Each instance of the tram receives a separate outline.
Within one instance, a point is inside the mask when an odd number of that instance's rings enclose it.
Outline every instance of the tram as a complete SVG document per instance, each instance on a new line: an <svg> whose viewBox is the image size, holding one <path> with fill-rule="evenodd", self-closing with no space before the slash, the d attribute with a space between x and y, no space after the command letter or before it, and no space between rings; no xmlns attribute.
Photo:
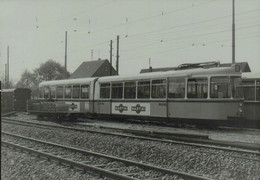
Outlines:
<svg viewBox="0 0 260 180"><path fill-rule="evenodd" d="M106 116L111 118L115 117L128 118L162 119L179 124L186 123L204 124L233 123L240 123L244 116L244 107L241 74L242 74L240 64L234 64L229 67L212 67L185 69L183 68L171 71L161 72L156 72L125 76L114 76L95 78L88 78L48 81L40 83L39 88L39 99L30 101L28 105L28 111L42 116L55 116L59 117L70 116L74 118L80 116L85 115Z"/></svg>

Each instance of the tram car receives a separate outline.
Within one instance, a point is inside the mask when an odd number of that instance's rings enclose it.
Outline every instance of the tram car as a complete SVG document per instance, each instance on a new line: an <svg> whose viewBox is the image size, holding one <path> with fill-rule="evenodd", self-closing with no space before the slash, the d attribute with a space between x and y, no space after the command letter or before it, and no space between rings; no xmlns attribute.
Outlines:
<svg viewBox="0 0 260 180"><path fill-rule="evenodd" d="M171 71L147 73L127 76L114 76L95 78L88 78L48 81L40 83L39 88L39 99L31 101L28 105L28 111L42 116L70 116L74 117L84 115L92 115L110 117L130 118L159 119L170 121L177 124L188 123L215 125L225 123L239 124L244 116L244 109L242 84L241 75L241 68L239 64L234 64L229 67L198 68L194 69L183 69Z"/></svg>
<svg viewBox="0 0 260 180"><path fill-rule="evenodd" d="M243 77L243 81L244 97L244 108L245 114L244 112L245 117L247 120L256 121L260 121L260 75L246 75L246 77Z"/></svg>
<svg viewBox="0 0 260 180"><path fill-rule="evenodd" d="M1 90L1 112L4 113L12 111L26 111L27 100L30 100L31 98L31 90L27 88L18 88L14 89L5 89Z"/></svg>

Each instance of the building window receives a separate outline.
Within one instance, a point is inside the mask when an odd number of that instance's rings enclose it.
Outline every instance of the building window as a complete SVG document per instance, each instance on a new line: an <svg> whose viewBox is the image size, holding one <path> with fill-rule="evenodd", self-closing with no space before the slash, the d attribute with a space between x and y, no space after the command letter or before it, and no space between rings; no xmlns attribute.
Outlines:
<svg viewBox="0 0 260 180"><path fill-rule="evenodd" d="M72 97L78 99L80 96L80 86L78 85L73 85L73 89L72 93L73 93Z"/></svg>
<svg viewBox="0 0 260 180"><path fill-rule="evenodd" d="M105 99L109 99L110 97L110 83L104 83L100 85L100 98Z"/></svg>
<svg viewBox="0 0 260 180"><path fill-rule="evenodd" d="M210 81L210 97L213 98L230 98L231 96L230 80L229 77L212 77Z"/></svg>
<svg viewBox="0 0 260 180"><path fill-rule="evenodd" d="M87 85L81 85L81 98L84 99L88 99L89 97L89 86Z"/></svg>
<svg viewBox="0 0 260 180"><path fill-rule="evenodd" d="M65 89L65 98L71 99L72 91L72 87L70 86L66 86Z"/></svg>
<svg viewBox="0 0 260 180"><path fill-rule="evenodd" d="M208 85L207 78L191 78L193 79L188 79L187 86L187 97L190 98L207 98L207 93L208 95L207 91Z"/></svg>
<svg viewBox="0 0 260 180"><path fill-rule="evenodd" d="M123 98L122 97L123 89L123 83L113 83L112 86L112 98L119 99Z"/></svg>
<svg viewBox="0 0 260 180"><path fill-rule="evenodd" d="M150 98L150 81L142 81L138 82L138 98L143 98L141 99Z"/></svg>
<svg viewBox="0 0 260 180"><path fill-rule="evenodd" d="M58 86L57 89L57 93L56 91L57 95L56 93L57 97L57 98L61 98L62 100L63 96L63 86Z"/></svg>
<svg viewBox="0 0 260 180"><path fill-rule="evenodd" d="M127 99L135 99L136 97L136 82L125 82L124 87L124 98Z"/></svg>
<svg viewBox="0 0 260 180"><path fill-rule="evenodd" d="M162 80L152 80L152 98L166 98L166 80L164 79Z"/></svg>
<svg viewBox="0 0 260 180"><path fill-rule="evenodd" d="M171 98L184 98L185 96L185 79L183 78L169 78L169 84L168 97Z"/></svg>

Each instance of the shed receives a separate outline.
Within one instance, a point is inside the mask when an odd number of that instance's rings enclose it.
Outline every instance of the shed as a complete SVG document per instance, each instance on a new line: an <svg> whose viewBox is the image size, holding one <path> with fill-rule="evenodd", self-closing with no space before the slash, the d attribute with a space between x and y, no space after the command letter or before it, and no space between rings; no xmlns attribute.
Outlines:
<svg viewBox="0 0 260 180"><path fill-rule="evenodd" d="M114 68L111 65L107 59L104 60L88 61L82 63L71 75L69 79L85 78L92 77L97 77L114 75L118 75L118 74ZM111 70L111 75L110 72L110 68Z"/></svg>
<svg viewBox="0 0 260 180"><path fill-rule="evenodd" d="M27 100L31 99L31 90L27 88L17 88L15 89L5 89L1 90L1 98L2 112L6 112L15 110L20 111L25 111L26 109L26 104Z"/></svg>

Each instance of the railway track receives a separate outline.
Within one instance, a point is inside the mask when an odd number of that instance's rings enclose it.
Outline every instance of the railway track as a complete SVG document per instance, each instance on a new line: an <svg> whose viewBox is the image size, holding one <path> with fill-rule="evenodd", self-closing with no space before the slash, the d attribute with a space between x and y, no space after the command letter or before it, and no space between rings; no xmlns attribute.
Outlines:
<svg viewBox="0 0 260 180"><path fill-rule="evenodd" d="M196 147L203 148L209 148L218 150L229 151L233 152L251 154L260 155L260 145L258 144L245 143L241 143L222 141L211 140L204 137L202 138L198 136L197 138L190 138L186 137L184 138L177 136L176 137L172 136L170 140L168 139L163 139L156 137L154 137L154 133L153 133L141 131L134 130L136 131L131 131L131 134L126 134L110 132L106 132L98 130L78 128L69 127L60 125L54 125L39 123L20 121L22 120L15 120L8 118L4 118L3 117L2 122L25 126L39 127L48 129L51 128L60 128L69 130L85 132L92 133L97 133L106 135L123 137L128 138L133 138L137 139L153 141L169 143L183 145ZM112 129L118 129L119 131L122 129L114 128ZM129 133L129 130L125 130Z"/></svg>
<svg viewBox="0 0 260 180"><path fill-rule="evenodd" d="M81 169L81 170L93 173L103 177L108 177L108 178L124 180L143 179L151 179L151 177L146 177L146 172L153 175L152 178L162 178L166 176L174 178L183 177L181 178L188 179L207 180L210 178L195 175L187 173L159 167L147 164L107 155L99 153L76 148L48 142L27 137L6 132L2 132L3 137L1 141L3 145L9 146L20 149L36 155L39 157L43 157L49 160L53 160L58 162L58 163Z"/></svg>

